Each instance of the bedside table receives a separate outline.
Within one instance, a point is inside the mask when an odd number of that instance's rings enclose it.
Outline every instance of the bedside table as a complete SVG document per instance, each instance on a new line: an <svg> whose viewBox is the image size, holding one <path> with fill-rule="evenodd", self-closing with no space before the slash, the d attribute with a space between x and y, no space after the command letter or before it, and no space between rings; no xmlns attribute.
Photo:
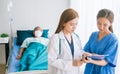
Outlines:
<svg viewBox="0 0 120 74"><path fill-rule="evenodd" d="M5 53L6 63L7 65L7 61L9 56L9 37L5 37L7 38L0 38L0 45L5 45Z"/></svg>

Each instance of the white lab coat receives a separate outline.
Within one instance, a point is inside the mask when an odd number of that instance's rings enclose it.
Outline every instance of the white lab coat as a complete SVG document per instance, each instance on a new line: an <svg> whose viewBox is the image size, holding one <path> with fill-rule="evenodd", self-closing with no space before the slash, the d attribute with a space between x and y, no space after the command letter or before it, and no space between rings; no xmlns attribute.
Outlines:
<svg viewBox="0 0 120 74"><path fill-rule="evenodd" d="M49 43L48 48L48 64L49 64L48 68L49 66L48 71L49 73L47 74L84 74L80 72L83 72L81 71L79 65L78 67L72 66L72 57L71 50L68 43L67 42L62 31L61 32L52 36ZM74 33L72 35L74 46L74 56L78 58L80 55L81 57L84 52L82 49L80 41L78 36ZM59 56L59 39L61 39L61 56L60 58L56 58Z"/></svg>

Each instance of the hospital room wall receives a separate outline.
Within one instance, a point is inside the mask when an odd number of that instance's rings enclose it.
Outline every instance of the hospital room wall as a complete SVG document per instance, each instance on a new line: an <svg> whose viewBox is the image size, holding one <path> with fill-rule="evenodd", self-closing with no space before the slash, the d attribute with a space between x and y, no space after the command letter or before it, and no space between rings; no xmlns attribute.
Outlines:
<svg viewBox="0 0 120 74"><path fill-rule="evenodd" d="M76 28L76 32L80 37L83 47L84 47L84 46L88 40L91 33L98 30L96 25L97 21L96 20L96 16L99 10L105 8L112 10L114 14L113 30L115 35L116 35L119 41L118 55L117 64L115 71L116 73L114 74L119 74L120 72L120 61L119 63L120 59L120 50L119 52L120 46L120 32L119 34L120 30L119 28L120 26L120 20L119 22L120 18L120 1L116 0L117 1L111 0L91 0L93 1L89 0L88 1L84 0L79 0L73 1L75 0L69 0L71 1L70 4L71 7L77 10L80 16L80 18L77 29Z"/></svg>
<svg viewBox="0 0 120 74"><path fill-rule="evenodd" d="M7 9L7 0L0 0L0 34L3 33L9 33L10 29L9 27L11 27L7 24L9 24L9 21Z"/></svg>
<svg viewBox="0 0 120 74"><path fill-rule="evenodd" d="M32 29L36 26L39 26L44 29L49 29L49 34L52 35L56 29L59 19L60 16L63 10L69 7L69 0L49 0L51 1L47 0L0 0L0 27L1 25L0 30L0 34L4 32L5 33L11 34L13 35L11 36L16 35L16 30L27 30ZM8 7L10 3L10 7L8 9Z"/></svg>

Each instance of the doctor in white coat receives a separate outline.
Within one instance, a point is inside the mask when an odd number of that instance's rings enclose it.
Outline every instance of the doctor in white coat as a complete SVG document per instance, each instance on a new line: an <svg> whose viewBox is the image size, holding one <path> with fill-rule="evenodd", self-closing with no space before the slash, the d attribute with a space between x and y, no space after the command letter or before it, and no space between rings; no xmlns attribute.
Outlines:
<svg viewBox="0 0 120 74"><path fill-rule="evenodd" d="M48 68L49 66L48 71L49 73L47 74L83 74L81 70L80 71L80 66L81 66L83 62L81 58L81 57L84 52L82 49L81 45L80 40L77 34L74 33L75 30L77 26L79 17L77 12L75 10L71 9L67 9L62 13L58 27L56 31L56 34L53 35L50 40L48 47L48 65L49 63Z"/></svg>

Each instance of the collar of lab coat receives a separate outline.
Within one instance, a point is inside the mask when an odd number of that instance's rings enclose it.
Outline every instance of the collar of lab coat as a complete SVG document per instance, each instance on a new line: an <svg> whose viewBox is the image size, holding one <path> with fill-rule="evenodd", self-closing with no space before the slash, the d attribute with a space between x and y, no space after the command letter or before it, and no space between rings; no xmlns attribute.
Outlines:
<svg viewBox="0 0 120 74"><path fill-rule="evenodd" d="M58 35L60 39L65 40L65 37L63 31L59 32L59 35ZM74 38L75 37L72 32L72 37Z"/></svg>
<svg viewBox="0 0 120 74"><path fill-rule="evenodd" d="M65 40L64 34L62 30L60 33L59 31L59 38L63 40Z"/></svg>
<svg viewBox="0 0 120 74"><path fill-rule="evenodd" d="M63 31L61 31L61 33L60 31L58 35L61 40L64 41L64 45L68 48L65 49L68 49L69 56L71 56L72 58L71 50L68 43L67 42L64 35ZM74 53L76 50L76 39L75 41L76 37L72 32L73 41L74 45Z"/></svg>

